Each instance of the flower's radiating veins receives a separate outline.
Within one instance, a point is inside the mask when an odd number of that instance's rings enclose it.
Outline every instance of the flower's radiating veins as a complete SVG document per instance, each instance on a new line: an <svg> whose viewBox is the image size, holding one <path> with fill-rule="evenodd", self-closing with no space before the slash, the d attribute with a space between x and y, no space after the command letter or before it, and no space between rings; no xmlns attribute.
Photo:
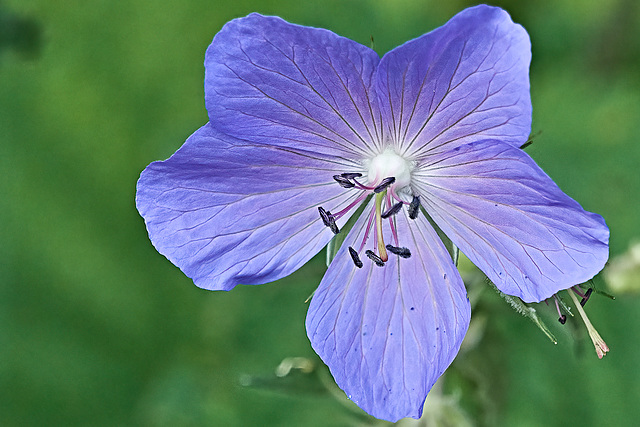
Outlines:
<svg viewBox="0 0 640 427"><path fill-rule="evenodd" d="M350 246L348 247L349 253L356 267L361 268L363 267L363 264L356 250Z"/></svg>
<svg viewBox="0 0 640 427"><path fill-rule="evenodd" d="M404 417L420 418L425 397L435 381L449 365L457 352L468 325L470 308L463 282L441 241L424 216L420 216L414 221L409 219L406 211L402 210L394 218L399 239L410 244L413 256L407 260L390 254L389 261L379 268L374 262L364 262L363 269L356 269L347 253L348 246L356 247L366 234L368 215L361 216L350 231L311 301L306 326L313 348L327 363L337 383L355 403L374 416L394 422ZM383 232L390 233L390 221L385 220ZM373 199L367 207L373 207Z"/></svg>
<svg viewBox="0 0 640 427"><path fill-rule="evenodd" d="M420 200L419 196L415 195L414 195L408 209L408 214L410 219L416 219L418 215L420 208Z"/></svg>
<svg viewBox="0 0 640 427"><path fill-rule="evenodd" d="M414 184L421 197L421 203L435 223L468 258L485 273L494 284L505 294L516 296L527 302L537 302L547 299L559 291L589 280L604 266L608 257L609 231L602 217L586 211L574 200L564 193L524 151L498 140L483 140L462 146L445 154L433 154L431 165L418 173L419 177Z"/></svg>

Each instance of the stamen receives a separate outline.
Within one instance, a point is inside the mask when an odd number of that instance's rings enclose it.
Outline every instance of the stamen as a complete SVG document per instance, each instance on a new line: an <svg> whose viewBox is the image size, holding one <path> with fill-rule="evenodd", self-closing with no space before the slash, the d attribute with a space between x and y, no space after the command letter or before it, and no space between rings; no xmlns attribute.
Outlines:
<svg viewBox="0 0 640 427"><path fill-rule="evenodd" d="M402 202L398 202L386 211L380 215L384 219L391 217L393 215L397 214L401 209L403 205L403 203Z"/></svg>
<svg viewBox="0 0 640 427"><path fill-rule="evenodd" d="M339 233L339 229L332 214L328 211L325 211L322 207L318 207L319 212L322 220L325 226L329 227L334 234L338 234Z"/></svg>
<svg viewBox="0 0 640 427"><path fill-rule="evenodd" d="M358 255L357 251L350 246L349 245L348 249L353 261L356 266L356 267L361 268L363 267L363 264Z"/></svg>
<svg viewBox="0 0 640 427"><path fill-rule="evenodd" d="M355 187L355 184L348 179L340 175L334 175L333 177L335 181L337 181L339 185L343 187L344 188L351 188Z"/></svg>
<svg viewBox="0 0 640 427"><path fill-rule="evenodd" d="M399 244L397 232L395 224L392 218L389 218L389 224L392 234L393 240L396 246Z"/></svg>
<svg viewBox="0 0 640 427"><path fill-rule="evenodd" d="M410 219L416 219L418 215L420 206L420 201L419 196L413 196L413 198L409 206L408 210L408 214Z"/></svg>
<svg viewBox="0 0 640 427"><path fill-rule="evenodd" d="M585 295L586 294L582 293L582 289L577 285L576 285L569 288L579 296L582 298L586 297L585 296Z"/></svg>
<svg viewBox="0 0 640 427"><path fill-rule="evenodd" d="M580 302L580 304L583 308L584 307L590 296L593 290L592 288L588 288L584 296Z"/></svg>
<svg viewBox="0 0 640 427"><path fill-rule="evenodd" d="M553 297L559 317L559 322L564 325L565 324L567 319L566 315L563 314L560 309L557 296L555 294Z"/></svg>
<svg viewBox="0 0 640 427"><path fill-rule="evenodd" d="M588 318L583 308L579 303L576 297L572 292L568 292L574 303L587 328L590 337L594 345L597 356L601 359L604 357L609 350L608 346L601 337L595 328L591 323Z"/></svg>
<svg viewBox="0 0 640 427"><path fill-rule="evenodd" d="M332 213L332 215L336 220L338 219L348 212L355 206L359 204L369 195L367 193L363 192L361 195L356 198L353 202L343 209L336 213Z"/></svg>
<svg viewBox="0 0 640 427"><path fill-rule="evenodd" d="M365 253L369 259L371 259L377 266L382 267L384 266L384 261L374 253L370 250L366 250Z"/></svg>
<svg viewBox="0 0 640 427"><path fill-rule="evenodd" d="M373 189L374 193L380 193L387 189L387 187L395 182L395 177L388 177L383 179L381 183Z"/></svg>
<svg viewBox="0 0 640 427"><path fill-rule="evenodd" d="M354 178L352 178L352 180L356 187L359 189L367 191L371 191L375 188L374 187L365 185L359 182Z"/></svg>
<svg viewBox="0 0 640 427"><path fill-rule="evenodd" d="M375 218L375 211L372 211L369 217L365 231L365 234L359 249L359 251L362 251L368 239L370 232L371 231L373 222Z"/></svg>
<svg viewBox="0 0 640 427"><path fill-rule="evenodd" d="M577 285L574 286L569 288L579 296L581 297L580 305L584 307L589 298L592 293L593 289L589 287L585 293L582 292L582 288L581 288Z"/></svg>
<svg viewBox="0 0 640 427"><path fill-rule="evenodd" d="M340 175L344 178L349 180L355 178L362 177L362 174L360 173L343 173Z"/></svg>
<svg viewBox="0 0 640 427"><path fill-rule="evenodd" d="M390 251L390 252L399 256L402 258L407 258L411 257L411 253L409 249L404 247L398 247L390 245L386 245L386 249Z"/></svg>

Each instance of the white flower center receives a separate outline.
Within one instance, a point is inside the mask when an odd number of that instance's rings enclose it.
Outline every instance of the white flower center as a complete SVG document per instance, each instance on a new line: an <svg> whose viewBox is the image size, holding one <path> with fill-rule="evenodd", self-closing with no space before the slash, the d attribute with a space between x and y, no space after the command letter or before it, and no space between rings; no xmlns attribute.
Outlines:
<svg viewBox="0 0 640 427"><path fill-rule="evenodd" d="M413 162L406 159L397 154L392 148L387 148L380 154L379 154L369 161L367 178L369 186L377 186L384 178L391 177L395 177L395 182L391 185L398 194L400 192L412 194L410 190L401 191L411 184L411 173L414 167Z"/></svg>

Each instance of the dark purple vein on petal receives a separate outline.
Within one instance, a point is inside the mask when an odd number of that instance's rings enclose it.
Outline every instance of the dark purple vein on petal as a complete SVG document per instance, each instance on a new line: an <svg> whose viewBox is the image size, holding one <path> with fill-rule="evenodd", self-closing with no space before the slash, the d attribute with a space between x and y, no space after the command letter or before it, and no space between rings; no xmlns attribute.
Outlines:
<svg viewBox="0 0 640 427"><path fill-rule="evenodd" d="M406 140L410 125L413 119L420 97L425 86L431 70L431 63L427 68L427 69L421 83L412 108L411 113L407 122L404 133L402 136L402 143ZM427 110L428 111L431 109L435 95L435 90L431 96L430 104ZM408 65L404 72L405 76L408 71ZM406 152L405 148L409 147L402 147L404 152Z"/></svg>
<svg viewBox="0 0 640 427"><path fill-rule="evenodd" d="M565 249L544 250L521 242L511 237L506 232L495 227L491 224L467 212L458 206L436 196L432 198L426 196L425 198L431 207L438 205L441 211L446 211L451 208L471 217L485 226L487 230L493 230L508 238L507 239L518 244L529 258L540 274L542 276L550 280L550 277L542 272L540 268L532 258L526 248L530 248L542 254L559 272L564 271L557 266L546 256L546 252L556 252L563 251L568 254L566 247L561 241L560 243ZM485 243L489 248L493 248L494 245L467 225L465 221L460 220L456 215L449 215L449 217L457 223L459 227L467 229L472 234ZM512 265L524 275L524 271L515 263L511 259L501 256L496 256L496 258L505 272L507 272L503 260ZM491 266L493 263L488 260L478 252L474 250L477 255L484 260L487 265ZM472 249L473 246L462 234L458 233L458 237L466 242ZM442 220L446 222L453 229L457 228L445 217L441 215ZM441 203L448 205L448 207L442 206ZM520 290L522 288L514 281ZM539 223L542 225L546 228L545 224Z"/></svg>
<svg viewBox="0 0 640 427"><path fill-rule="evenodd" d="M342 77L337 71L333 65L330 60L324 60L331 68L342 85L345 91L348 95L350 100L358 114L360 120L363 124L368 134L371 141L376 142L376 141L364 118L364 117ZM362 83L363 91L365 94L369 108L371 109L371 105L367 88L362 78L361 73L357 69L351 60L348 62L351 63L357 75ZM361 138L353 128L353 131L369 149L373 152L372 147L370 147L362 137ZM372 115L372 119L374 126L374 130L376 123ZM352 127L349 125L350 129ZM377 129L376 134L377 136Z"/></svg>
<svg viewBox="0 0 640 427"><path fill-rule="evenodd" d="M405 152L408 151L425 128L437 111L439 107L447 97L451 91L458 87L462 82L462 81L452 89L451 86L462 60L466 46L466 41L465 41L459 56L458 61L449 81L447 88L443 97L438 103L434 109L429 115L423 124L418 131L413 137L409 144L405 148ZM418 102L418 98L416 98L414 105Z"/></svg>
<svg viewBox="0 0 640 427"><path fill-rule="evenodd" d="M265 41L275 48L277 50L286 58L287 58L298 71L305 81L307 86L324 102L330 107L333 111L349 128L364 145L370 149L367 143L335 107L322 96L311 83L304 72L300 68L293 58L291 58L270 42L265 39ZM342 79L333 66L326 58L321 58L324 62L328 64L342 83ZM317 73L320 78L324 81L322 77L322 73ZM327 89L329 94L333 97L333 95L331 91ZM292 45L292 54L296 53L295 52ZM351 98L350 92L345 89ZM348 139L341 136L346 142ZM366 124L363 120L365 127L366 129ZM360 150L363 150L359 147Z"/></svg>

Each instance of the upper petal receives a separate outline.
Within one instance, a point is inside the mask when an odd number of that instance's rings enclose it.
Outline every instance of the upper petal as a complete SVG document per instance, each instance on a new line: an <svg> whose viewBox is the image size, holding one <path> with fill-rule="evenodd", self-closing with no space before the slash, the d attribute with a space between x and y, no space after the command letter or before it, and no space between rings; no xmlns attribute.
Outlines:
<svg viewBox="0 0 640 427"><path fill-rule="evenodd" d="M374 72L379 60L378 55L369 48L325 30L290 24L277 17L267 17L255 14L228 22L215 37L206 54L205 100L211 123L217 128L230 135L241 138L251 137L253 141L288 147L303 147L309 150L350 158L370 152L380 139L380 115L375 96L370 96Z"/></svg>
<svg viewBox="0 0 640 427"><path fill-rule="evenodd" d="M530 40L525 30L513 22L503 9L481 5L461 11L442 27L411 41L389 52L382 58L376 78L376 83L384 119L390 127L395 140L408 154L418 156L422 154L489 137L519 146L526 141L531 129L531 107L528 70L531 56Z"/></svg>
<svg viewBox="0 0 640 427"><path fill-rule="evenodd" d="M459 147L448 153L429 158L416 175L416 187L421 195L423 206L441 228L462 251L505 293L517 296L528 302L541 301L561 290L588 280L602 269L608 257L608 229L602 217L586 211L574 200L562 192L525 152L498 141L486 140Z"/></svg>
<svg viewBox="0 0 640 427"><path fill-rule="evenodd" d="M233 139L220 133L207 124L194 133L169 160L152 163L143 171L137 185L136 206L145 220L151 241L158 250L203 288L228 290L239 284L261 284L286 276L301 266L326 245L333 235L319 218L317 206L321 205L329 210L337 210L355 196L345 191L331 178L343 166L301 150L288 150ZM342 217L340 226L347 220Z"/></svg>
<svg viewBox="0 0 640 427"><path fill-rule="evenodd" d="M406 260L392 254L384 267L378 267L364 257L363 268L356 268L347 250L349 245L358 248L365 231L367 216L362 216L347 237L314 295L308 313L306 324L308 336L314 349L329 367L337 383L356 404L375 417L392 421L405 417L419 418L428 392L456 355L469 324L470 308L462 280L447 251L426 219L421 215L414 221L408 219L405 210L395 216L400 244L409 248L413 255ZM389 224L385 221L385 235L390 236Z"/></svg>

